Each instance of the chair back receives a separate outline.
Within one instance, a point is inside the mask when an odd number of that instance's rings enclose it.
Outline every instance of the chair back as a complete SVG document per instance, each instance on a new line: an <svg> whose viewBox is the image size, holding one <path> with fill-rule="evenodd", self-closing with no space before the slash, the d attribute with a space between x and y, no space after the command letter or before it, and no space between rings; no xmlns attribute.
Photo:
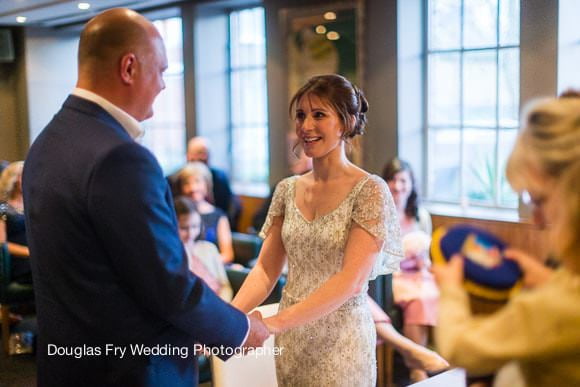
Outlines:
<svg viewBox="0 0 580 387"><path fill-rule="evenodd" d="M240 264L244 266L248 266L248 263L258 257L259 252L262 244L262 239L256 235L236 232L232 232L232 241L234 253L234 262Z"/></svg>
<svg viewBox="0 0 580 387"><path fill-rule="evenodd" d="M233 294L235 296L243 284L249 273L251 269L244 268L242 269L226 268L226 271L228 279L232 288ZM286 282L286 276L281 276L278 280L272 291L265 301L261 304L264 305L280 302L282 294L282 290Z"/></svg>
<svg viewBox="0 0 580 387"><path fill-rule="evenodd" d="M8 286L11 280L11 259L6 243L0 243L0 304L5 303L7 299Z"/></svg>

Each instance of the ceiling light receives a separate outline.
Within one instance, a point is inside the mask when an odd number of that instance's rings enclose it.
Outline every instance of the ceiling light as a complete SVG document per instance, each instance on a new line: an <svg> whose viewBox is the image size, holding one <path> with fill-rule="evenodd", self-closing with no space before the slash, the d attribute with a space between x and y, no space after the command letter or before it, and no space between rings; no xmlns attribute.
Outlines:
<svg viewBox="0 0 580 387"><path fill-rule="evenodd" d="M16 22L19 23L25 23L27 19L27 17L23 16L17 16L16 18Z"/></svg>
<svg viewBox="0 0 580 387"><path fill-rule="evenodd" d="M78 8L82 10L86 10L90 8L90 4L85 2L82 2L78 3Z"/></svg>
<svg viewBox="0 0 580 387"><path fill-rule="evenodd" d="M339 40L340 38L340 34L338 32L334 31L329 31L326 35L327 39L332 40Z"/></svg>
<svg viewBox="0 0 580 387"><path fill-rule="evenodd" d="M320 25L316 26L315 30L317 34L325 34L327 30L325 26L323 25Z"/></svg>
<svg viewBox="0 0 580 387"><path fill-rule="evenodd" d="M334 12L329 11L329 12L324 13L323 17L327 20L336 20L336 13Z"/></svg>

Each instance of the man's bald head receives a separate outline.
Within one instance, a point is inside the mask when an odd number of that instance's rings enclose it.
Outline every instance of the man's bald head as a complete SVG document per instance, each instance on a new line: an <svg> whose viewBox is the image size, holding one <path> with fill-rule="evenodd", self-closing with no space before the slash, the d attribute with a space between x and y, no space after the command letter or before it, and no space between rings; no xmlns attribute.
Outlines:
<svg viewBox="0 0 580 387"><path fill-rule="evenodd" d="M195 161L199 161L207 164L209 160L209 141L203 137L197 136L190 139L187 149L187 160L190 162Z"/></svg>
<svg viewBox="0 0 580 387"><path fill-rule="evenodd" d="M104 98L140 121L150 118L153 114L153 104L156 97L165 87L163 73L167 68L167 59L162 38L153 24L143 16L129 9L115 8L106 11L96 16L88 22L81 34L78 57L79 69L77 87L94 93Z"/></svg>
<svg viewBox="0 0 580 387"><path fill-rule="evenodd" d="M151 39L157 32L151 22L141 15L131 10L123 8L115 8L103 12L96 16L87 23L81 34L78 53L79 69L81 73L87 71L91 73L101 70L106 70L116 65L119 58L126 52L141 52L148 49Z"/></svg>

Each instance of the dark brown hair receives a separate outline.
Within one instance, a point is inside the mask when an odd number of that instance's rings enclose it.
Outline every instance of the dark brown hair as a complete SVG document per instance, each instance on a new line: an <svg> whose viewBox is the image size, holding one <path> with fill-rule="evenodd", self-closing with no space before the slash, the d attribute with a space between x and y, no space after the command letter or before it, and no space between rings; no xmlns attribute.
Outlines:
<svg viewBox="0 0 580 387"><path fill-rule="evenodd" d="M352 138L358 135L364 134L364 130L367 122L366 113L368 110L368 103L363 93L359 88L344 77L336 74L331 74L317 76L310 78L307 83L298 90L291 100L289 107L289 113L292 117L292 111L296 109L298 102L305 96L310 95L314 95L328 103L338 115L344 127L343 139ZM351 115L356 118L354 125L351 122Z"/></svg>
<svg viewBox="0 0 580 387"><path fill-rule="evenodd" d="M174 206L177 217L184 216L182 215L200 214L195 203L193 200L186 196L179 196L174 199Z"/></svg>
<svg viewBox="0 0 580 387"><path fill-rule="evenodd" d="M419 197L416 185L414 174L409 163L396 157L385 164L382 174L382 178L388 183L389 181L393 180L396 174L407 171L411 179L412 189L405 205L405 214L409 217L419 220L418 210L419 206Z"/></svg>

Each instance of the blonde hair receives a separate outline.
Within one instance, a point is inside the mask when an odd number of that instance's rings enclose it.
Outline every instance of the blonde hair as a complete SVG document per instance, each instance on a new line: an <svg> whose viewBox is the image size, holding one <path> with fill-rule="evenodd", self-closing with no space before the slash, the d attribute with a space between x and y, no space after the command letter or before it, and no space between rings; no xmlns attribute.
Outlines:
<svg viewBox="0 0 580 387"><path fill-rule="evenodd" d="M207 166L204 163L197 161L189 163L178 172L177 178L178 190L181 192L183 184L186 180L192 177L201 177L205 181L207 190L207 196L209 201L213 203L213 181L212 177L211 172Z"/></svg>
<svg viewBox="0 0 580 387"><path fill-rule="evenodd" d="M16 185L19 179L22 174L24 162L22 161L17 161L11 163L4 169L0 175L0 201L5 201L13 197L16 189Z"/></svg>
<svg viewBox="0 0 580 387"><path fill-rule="evenodd" d="M542 177L558 178L567 167L580 158L580 98L564 98L558 99L552 98L533 102L526 110L522 128L517 138L512 152L508 160L506 168L506 175L509 182L516 191L521 191L542 183L538 180Z"/></svg>
<svg viewBox="0 0 580 387"><path fill-rule="evenodd" d="M555 188L557 203L559 210L557 219L554 223L554 235L558 240L554 243L554 252L559 259L566 261L570 268L580 273L580 170L580 160L574 163L564 172Z"/></svg>

